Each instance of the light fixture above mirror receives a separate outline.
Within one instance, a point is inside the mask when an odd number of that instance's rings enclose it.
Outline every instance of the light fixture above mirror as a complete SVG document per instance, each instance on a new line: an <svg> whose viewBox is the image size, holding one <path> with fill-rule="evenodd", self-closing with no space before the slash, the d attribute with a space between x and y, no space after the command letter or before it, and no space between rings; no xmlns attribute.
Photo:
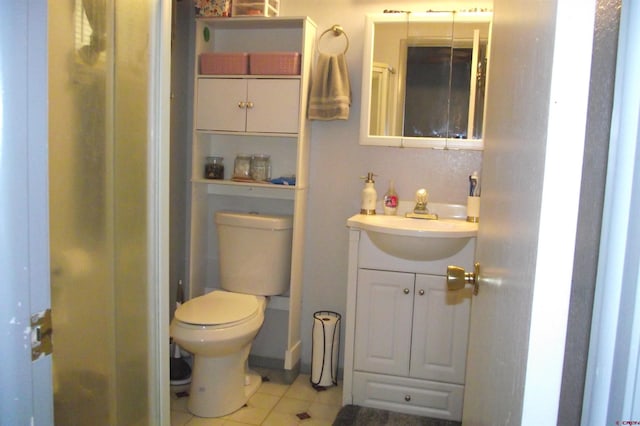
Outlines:
<svg viewBox="0 0 640 426"><path fill-rule="evenodd" d="M479 150L483 148L482 136L484 119L485 85L488 66L492 12L432 12L416 13L402 12L367 15L366 22L363 68L361 131L360 143L366 145L463 149Z"/></svg>

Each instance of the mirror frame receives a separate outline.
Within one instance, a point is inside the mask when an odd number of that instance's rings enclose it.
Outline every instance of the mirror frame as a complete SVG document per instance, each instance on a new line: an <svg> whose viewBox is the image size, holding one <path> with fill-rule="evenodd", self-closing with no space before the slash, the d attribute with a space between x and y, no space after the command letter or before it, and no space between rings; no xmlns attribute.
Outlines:
<svg viewBox="0 0 640 426"><path fill-rule="evenodd" d="M425 23L436 22L471 23L476 22L489 24L489 42L487 48L487 63L490 64L492 20L493 12L449 12L411 12L407 18L408 13L385 13L367 14L365 21L365 34L363 54L363 63L360 130L360 145L445 149L470 150L484 150L483 139L467 139L416 137L373 135L369 134L371 114L371 99L372 73L374 65L374 48L375 24L384 23L404 23L409 19L413 22ZM485 78L488 82L490 65L487 65ZM485 86L485 111L486 106L488 86ZM483 118L483 130L486 122L486 114Z"/></svg>

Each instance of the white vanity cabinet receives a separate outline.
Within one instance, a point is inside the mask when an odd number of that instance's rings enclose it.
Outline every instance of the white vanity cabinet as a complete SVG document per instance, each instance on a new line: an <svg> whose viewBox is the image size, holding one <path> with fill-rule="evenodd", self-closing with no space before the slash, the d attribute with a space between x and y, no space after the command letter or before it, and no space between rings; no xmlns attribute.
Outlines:
<svg viewBox="0 0 640 426"><path fill-rule="evenodd" d="M379 408L419 415L461 421L465 375L471 296L470 291L448 292L446 282L446 268L449 263L467 267L473 263L474 237L461 252L448 258L435 261L416 261L396 258L377 248L363 229L351 228L345 348L344 385L343 403Z"/></svg>
<svg viewBox="0 0 640 426"><path fill-rule="evenodd" d="M270 365L284 358L284 367L294 379L300 365L302 329L300 325L305 218L307 201L310 128L306 113L316 32L316 24L307 17L239 17L235 18L195 18L193 64L193 126L191 140L189 225L188 234L188 280L189 297L194 297L219 287L217 234L213 218L216 211L225 210L293 216L292 249L289 289L284 295L270 297L263 327L252 347L252 357L261 358ZM200 54L212 53L296 52L300 54L300 75L220 75L200 74ZM234 158L240 155L262 154L270 156L272 178L295 175L295 184L280 185L259 181L233 181ZM224 157L224 179L206 179L204 173L207 156Z"/></svg>
<svg viewBox="0 0 640 426"><path fill-rule="evenodd" d="M447 293L445 278L438 276L366 269L359 269L356 308L355 362L353 367L359 371L366 371L440 381L458 384L464 384L470 299Z"/></svg>
<svg viewBox="0 0 640 426"><path fill-rule="evenodd" d="M209 78L201 77L197 79L196 124L196 129L200 130L266 133L282 133L297 134L299 125L300 79L244 78Z"/></svg>

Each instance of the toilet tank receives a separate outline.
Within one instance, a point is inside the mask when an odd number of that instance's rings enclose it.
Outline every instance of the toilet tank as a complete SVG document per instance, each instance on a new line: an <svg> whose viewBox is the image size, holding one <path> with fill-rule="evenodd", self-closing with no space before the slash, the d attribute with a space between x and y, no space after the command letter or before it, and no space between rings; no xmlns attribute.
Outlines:
<svg viewBox="0 0 640 426"><path fill-rule="evenodd" d="M291 259L292 235L292 224L293 220L291 216L281 216L219 211L215 213L215 221L218 234L218 243L221 287L228 291L266 296L281 294L289 290Z"/></svg>

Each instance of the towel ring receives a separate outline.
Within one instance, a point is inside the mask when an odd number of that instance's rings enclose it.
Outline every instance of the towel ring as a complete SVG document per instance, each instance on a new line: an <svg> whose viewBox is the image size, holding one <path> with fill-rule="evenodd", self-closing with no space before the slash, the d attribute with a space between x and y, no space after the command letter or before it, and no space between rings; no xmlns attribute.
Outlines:
<svg viewBox="0 0 640 426"><path fill-rule="evenodd" d="M324 31L320 36L318 40L321 40L323 36L331 32L333 33L335 37L340 37L338 36L342 35L345 37L346 43L345 48L343 54L347 52L349 47L349 39L346 33L342 27L343 26L337 25L333 25L332 27Z"/></svg>

